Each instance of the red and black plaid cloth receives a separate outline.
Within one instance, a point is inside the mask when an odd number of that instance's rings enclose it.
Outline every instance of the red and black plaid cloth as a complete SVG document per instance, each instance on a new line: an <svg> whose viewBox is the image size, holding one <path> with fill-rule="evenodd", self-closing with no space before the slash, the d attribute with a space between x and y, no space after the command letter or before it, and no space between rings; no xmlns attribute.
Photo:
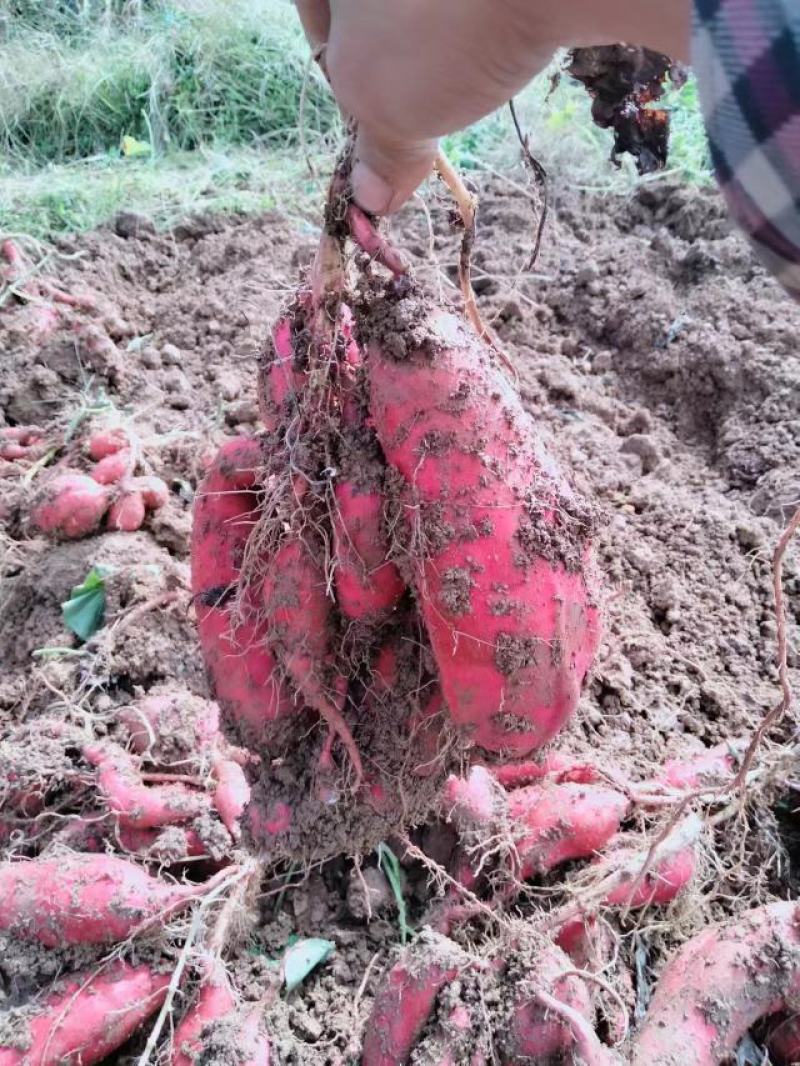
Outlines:
<svg viewBox="0 0 800 1066"><path fill-rule="evenodd" d="M732 213L769 269L795 297L800 300L800 0L695 0L693 59L716 173Z"/></svg>

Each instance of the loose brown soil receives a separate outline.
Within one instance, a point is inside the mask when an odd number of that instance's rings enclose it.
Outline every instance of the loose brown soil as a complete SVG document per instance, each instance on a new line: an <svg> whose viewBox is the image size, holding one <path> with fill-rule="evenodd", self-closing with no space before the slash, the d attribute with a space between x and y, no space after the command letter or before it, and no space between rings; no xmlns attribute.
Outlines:
<svg viewBox="0 0 800 1066"><path fill-rule="evenodd" d="M718 196L657 181L621 198L571 192L557 203L533 276L520 276L534 224L529 202L514 189L497 184L483 193L473 271L480 306L516 367L522 396L548 446L598 508L598 552L606 586L604 641L577 717L556 745L644 779L670 755L748 735L778 695L770 557L781 528L800 499L800 313L763 272L729 222ZM59 243L57 281L68 290L100 293L104 305L78 329L60 330L41 343L31 337L29 311L19 305L0 311L0 405L7 425L38 423L57 444L87 406L110 401L141 438L150 470L169 481L171 502L136 534L113 533L62 546L31 535L24 517L37 478L0 477L5 579L0 620L0 739L43 713L113 732L116 709L167 682L207 697L188 591L188 540L192 497L203 461L226 436L256 429L255 354L314 247L314 232L275 213L256 218L199 217L159 236L142 227L138 237L119 237L113 227ZM314 831L335 836L334 860L309 866L314 841L301 843L257 901L259 919L232 955L231 968L243 999L259 1000L274 978L276 960L292 935L325 937L335 942L335 953L295 992L269 1007L278 1064L356 1063L372 996L399 943L398 915L389 884L355 826L343 831L334 813ZM637 1007L669 950L708 920L795 892L798 855L791 791L779 782L760 791L745 820L727 823L709 837L709 861L691 894L671 910L618 926L623 968L638 969ZM455 298L455 247L444 205L435 205L433 235L421 213L410 208L394 225L395 236L433 290ZM60 605L97 563L110 567L106 626L83 654L42 653L42 649L78 647L61 620ZM795 546L785 561L791 676L800 684L800 556ZM0 1001L13 1005L29 990L29 969L53 977L40 958L6 956L0 963ZM403 872L410 922L417 923L440 888L410 859ZM412 838L430 855L445 860L454 843L449 831L435 825L416 829ZM45 774L70 773L46 743L30 755ZM461 936L487 953L498 929L480 923ZM510 991L492 987L487 1007L500 1018ZM791 740L794 720L781 724L770 739L773 750ZM464 594L467 574L448 576L454 601ZM133 1043L117 1061L133 1062L142 1045ZM528 916L539 906L536 896L521 909Z"/></svg>

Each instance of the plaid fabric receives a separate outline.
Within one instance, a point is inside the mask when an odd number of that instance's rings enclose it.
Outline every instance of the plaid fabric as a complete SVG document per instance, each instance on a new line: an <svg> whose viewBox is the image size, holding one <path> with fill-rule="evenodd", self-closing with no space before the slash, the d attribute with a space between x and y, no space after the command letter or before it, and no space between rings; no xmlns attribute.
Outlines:
<svg viewBox="0 0 800 1066"><path fill-rule="evenodd" d="M716 173L733 215L750 238L762 260L792 294L800 300L800 0L695 0L693 44L693 59Z"/></svg>

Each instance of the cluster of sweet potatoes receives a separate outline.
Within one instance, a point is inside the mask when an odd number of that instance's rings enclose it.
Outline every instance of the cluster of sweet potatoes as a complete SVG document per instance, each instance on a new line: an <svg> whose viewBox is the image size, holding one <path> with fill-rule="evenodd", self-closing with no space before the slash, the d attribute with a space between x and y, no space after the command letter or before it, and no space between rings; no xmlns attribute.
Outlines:
<svg viewBox="0 0 800 1066"><path fill-rule="evenodd" d="M169 490L162 478L151 475L134 475L141 458L138 443L131 433L121 428L94 432L86 443L86 454L90 467L87 473L65 468L43 477L30 516L32 526L41 532L68 539L80 538L96 532L104 519L107 530L133 532L141 527L148 511L163 507L169 498Z"/></svg>

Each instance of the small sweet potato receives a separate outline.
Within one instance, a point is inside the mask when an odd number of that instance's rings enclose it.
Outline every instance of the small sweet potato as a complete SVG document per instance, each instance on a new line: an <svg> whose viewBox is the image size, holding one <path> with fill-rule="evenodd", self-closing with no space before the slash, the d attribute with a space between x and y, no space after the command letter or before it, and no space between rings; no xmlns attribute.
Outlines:
<svg viewBox="0 0 800 1066"><path fill-rule="evenodd" d="M117 531L134 532L141 528L145 518L146 510L143 496L140 492L125 490L114 501L109 510L107 520L107 527L111 530Z"/></svg>
<svg viewBox="0 0 800 1066"><path fill-rule="evenodd" d="M83 973L59 981L55 990L33 1005L31 1013L24 1020L27 1040L24 1048L0 1045L0 1066L91 1066L102 1061L125 1043L138 1027L160 1007L166 995L170 977L169 973L156 974L146 965L133 966L125 962L116 962L94 973Z"/></svg>
<svg viewBox="0 0 800 1066"><path fill-rule="evenodd" d="M96 462L100 461L111 455L115 454L124 449L130 448L130 441L128 435L124 429L119 428L100 431L93 434L88 442L87 448L90 458Z"/></svg>
<svg viewBox="0 0 800 1066"><path fill-rule="evenodd" d="M132 456L129 449L121 449L99 460L90 472L91 478L100 484L107 485L116 484L124 478L131 472Z"/></svg>
<svg viewBox="0 0 800 1066"><path fill-rule="evenodd" d="M209 810L210 804L208 796L179 783L146 785L142 780L134 758L116 745L96 743L84 746L83 755L97 770L97 788L120 826L137 829L158 828L169 825L182 824Z"/></svg>
<svg viewBox="0 0 800 1066"><path fill-rule="evenodd" d="M59 535L69 539L74 539L89 535L97 530L104 514L108 509L111 498L109 490L86 475L69 472L58 475L46 484L41 497L31 512L31 519L34 526L43 532Z"/></svg>

